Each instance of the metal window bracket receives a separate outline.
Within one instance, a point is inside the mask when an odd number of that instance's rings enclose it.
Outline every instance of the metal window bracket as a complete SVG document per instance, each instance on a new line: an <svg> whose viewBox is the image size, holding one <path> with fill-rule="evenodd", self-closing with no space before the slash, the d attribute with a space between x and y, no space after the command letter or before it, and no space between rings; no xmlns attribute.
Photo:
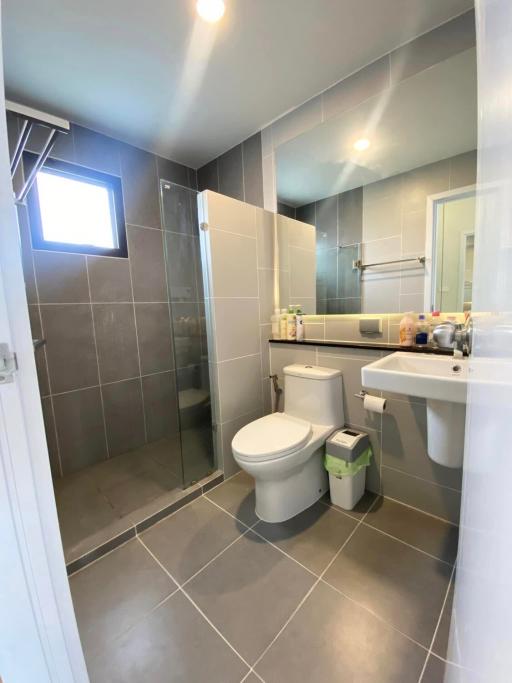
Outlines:
<svg viewBox="0 0 512 683"><path fill-rule="evenodd" d="M18 369L16 354L10 351L8 343L0 343L0 384L12 383L14 380L14 375Z"/></svg>

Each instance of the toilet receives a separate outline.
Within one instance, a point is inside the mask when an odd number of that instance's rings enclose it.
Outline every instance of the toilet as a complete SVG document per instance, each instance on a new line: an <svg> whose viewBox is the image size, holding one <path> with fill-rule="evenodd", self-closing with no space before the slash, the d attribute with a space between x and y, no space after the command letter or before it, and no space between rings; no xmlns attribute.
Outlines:
<svg viewBox="0 0 512 683"><path fill-rule="evenodd" d="M284 367L284 383L285 389L284 412L271 414L250 423L238 431L232 442L233 456L238 465L255 478L256 515L263 521L275 523L290 519L316 502L328 489L328 477L323 465L324 445L327 438L337 429L344 426L344 416L342 392L342 376L339 370L309 365L294 364Z"/></svg>

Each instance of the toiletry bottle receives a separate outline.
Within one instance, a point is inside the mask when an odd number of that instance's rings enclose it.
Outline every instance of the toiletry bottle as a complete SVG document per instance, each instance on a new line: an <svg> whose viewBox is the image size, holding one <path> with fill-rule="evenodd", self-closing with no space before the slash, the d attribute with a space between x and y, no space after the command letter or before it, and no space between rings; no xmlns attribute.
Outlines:
<svg viewBox="0 0 512 683"><path fill-rule="evenodd" d="M304 341L304 326L303 315L301 305L296 307L296 342Z"/></svg>
<svg viewBox="0 0 512 683"><path fill-rule="evenodd" d="M280 311L277 307L271 317L271 326L272 324L271 333L272 339L280 339Z"/></svg>
<svg viewBox="0 0 512 683"><path fill-rule="evenodd" d="M282 339L286 340L287 338L287 312L285 308L284 307L281 311L279 324L280 332L280 339Z"/></svg>
<svg viewBox="0 0 512 683"><path fill-rule="evenodd" d="M296 341L296 316L294 308L290 304L286 318L286 331L287 329L286 339L289 341Z"/></svg>
<svg viewBox="0 0 512 683"><path fill-rule="evenodd" d="M425 314L420 314L418 322L416 325L416 332L415 341L416 345L426 345L428 342L430 329L428 323L427 323Z"/></svg>
<svg viewBox="0 0 512 683"><path fill-rule="evenodd" d="M415 325L412 311L405 314L400 322L399 333L399 342L400 346L407 347L412 347L414 340L414 335Z"/></svg>
<svg viewBox="0 0 512 683"><path fill-rule="evenodd" d="M440 311L432 311L431 316L429 335L429 342L432 343L433 341L433 332L435 327L440 324L441 321L440 316Z"/></svg>

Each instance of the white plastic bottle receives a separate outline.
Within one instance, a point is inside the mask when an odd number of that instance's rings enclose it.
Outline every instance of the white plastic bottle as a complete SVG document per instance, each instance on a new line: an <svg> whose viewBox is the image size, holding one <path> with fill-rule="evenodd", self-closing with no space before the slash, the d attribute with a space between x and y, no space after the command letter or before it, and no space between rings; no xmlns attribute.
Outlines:
<svg viewBox="0 0 512 683"><path fill-rule="evenodd" d="M287 339L287 311L284 307L281 311L279 322L280 338L281 339Z"/></svg>
<svg viewBox="0 0 512 683"><path fill-rule="evenodd" d="M304 323L302 310L300 305L298 305L295 310L296 310L296 341L299 342L304 341Z"/></svg>
<svg viewBox="0 0 512 683"><path fill-rule="evenodd" d="M289 306L287 317L287 321L286 325L287 333L286 337L288 341L296 341L296 315L293 306Z"/></svg>
<svg viewBox="0 0 512 683"><path fill-rule="evenodd" d="M406 347L410 347L414 344L415 331L414 312L407 312L403 317L400 322L399 333L399 342L400 346Z"/></svg>
<svg viewBox="0 0 512 683"><path fill-rule="evenodd" d="M271 333L272 339L280 339L280 311L277 307L271 317L271 326L272 324Z"/></svg>

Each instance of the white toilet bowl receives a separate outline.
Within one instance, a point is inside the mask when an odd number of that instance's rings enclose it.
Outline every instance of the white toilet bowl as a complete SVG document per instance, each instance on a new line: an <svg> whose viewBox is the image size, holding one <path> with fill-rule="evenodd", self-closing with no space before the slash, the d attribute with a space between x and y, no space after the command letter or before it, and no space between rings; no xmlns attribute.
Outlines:
<svg viewBox="0 0 512 683"><path fill-rule="evenodd" d="M342 380L340 371L314 366L293 365L284 368L285 380L285 399L284 412L265 416L243 427L235 436L232 443L233 455L238 465L255 478L256 513L259 518L267 522L282 522L296 515L316 502L328 489L328 478L323 465L324 443L331 433L344 424L342 398Z"/></svg>

